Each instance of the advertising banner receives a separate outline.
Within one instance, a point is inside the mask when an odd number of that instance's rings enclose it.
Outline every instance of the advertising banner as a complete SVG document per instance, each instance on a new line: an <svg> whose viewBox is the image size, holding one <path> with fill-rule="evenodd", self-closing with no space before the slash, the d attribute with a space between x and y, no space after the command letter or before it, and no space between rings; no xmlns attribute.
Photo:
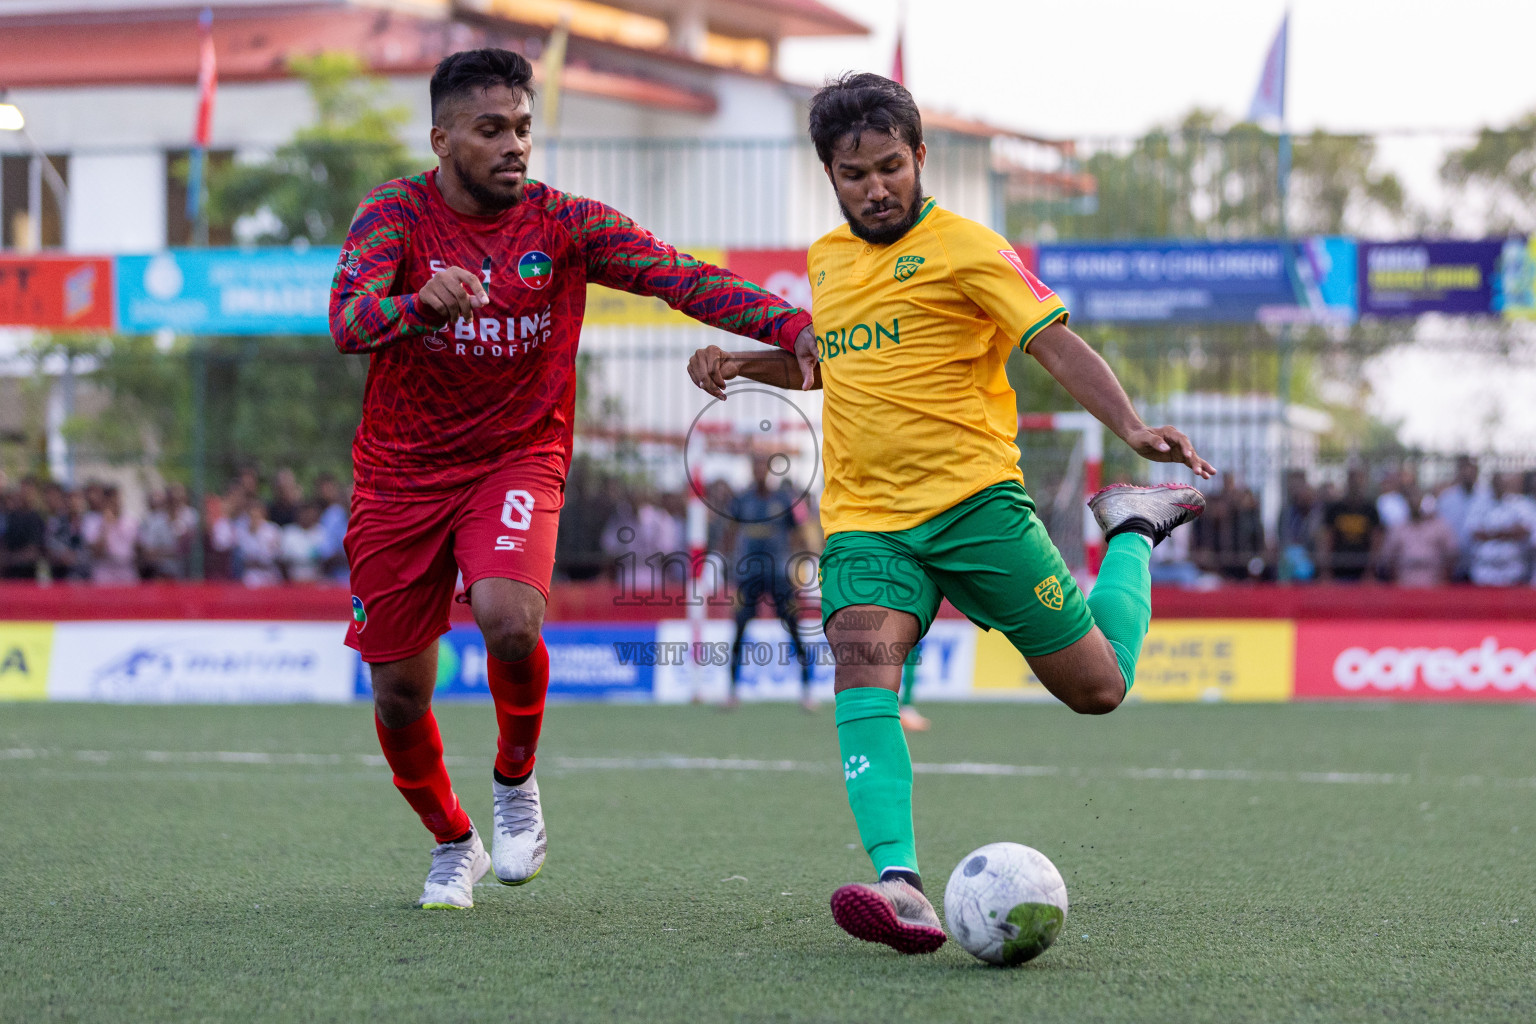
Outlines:
<svg viewBox="0 0 1536 1024"><path fill-rule="evenodd" d="M812 300L811 288L807 273L807 250L802 248L767 250L728 250L726 266L734 272L799 307L810 311Z"/></svg>
<svg viewBox="0 0 1536 1024"><path fill-rule="evenodd" d="M643 653L652 646L657 632L653 623L619 623L579 624L547 623L543 631L550 662L549 698L559 700L612 700L649 701L652 697L654 663L647 663ZM435 699L490 699L484 642L479 629L472 626L455 626L439 640ZM355 696L363 699L371 696L369 669L354 655Z"/></svg>
<svg viewBox="0 0 1536 1024"><path fill-rule="evenodd" d="M61 622L54 626L55 643L49 671L48 696L51 700L135 703L235 703L345 701L352 698L355 654L343 645L343 627L335 622L144 622Z"/></svg>
<svg viewBox="0 0 1536 1024"><path fill-rule="evenodd" d="M1044 244L1039 247L1039 277L1058 293L1073 315L1085 320L1173 322L1252 322L1269 319L1349 321L1355 317L1354 284L1356 271L1352 240L1341 238L1306 239L1288 252L1280 241L1209 242L1170 240Z"/></svg>
<svg viewBox="0 0 1536 1024"><path fill-rule="evenodd" d="M677 326L698 325L697 321L673 309L659 298L633 294L595 284L588 284L584 323L590 326ZM720 266L726 265L726 251L717 249L695 249L690 251L698 260Z"/></svg>
<svg viewBox="0 0 1536 1024"><path fill-rule="evenodd" d="M226 335L329 334L327 315L330 287L340 251L318 247L301 252L287 249L242 249L170 250L149 256L124 256L117 259L116 285L118 322L123 332L146 333L164 328L179 332Z"/></svg>
<svg viewBox="0 0 1536 1024"><path fill-rule="evenodd" d="M1427 313L1488 315L1492 310L1503 240L1461 241L1408 241L1387 243L1359 242L1360 315L1387 317L1412 317Z"/></svg>
<svg viewBox="0 0 1536 1024"><path fill-rule="evenodd" d="M47 685L54 630L53 623L19 622L0 622L0 701L29 700L45 700L48 695Z"/></svg>
<svg viewBox="0 0 1536 1024"><path fill-rule="evenodd" d="M1303 621L1298 624L1295 696L1302 699L1370 699L1451 701L1536 701L1536 623L1513 621L1417 621L1367 620L1363 621Z"/></svg>
<svg viewBox="0 0 1536 1024"><path fill-rule="evenodd" d="M694 628L687 620L667 620L658 624L654 649L656 656L656 701L664 703L686 703L696 698L708 702L722 702L729 692L731 646L736 631L732 621L709 620L704 625L701 667L694 664L691 649ZM970 697L977 629L967 621L937 620L919 646L913 688L914 700L962 700ZM739 695L743 701L796 700L801 696L801 672L786 631L776 619L752 619L745 634ZM818 618L801 620L802 636L808 643L815 661L812 667L812 696L818 700L831 702L835 667Z"/></svg>
<svg viewBox="0 0 1536 1024"><path fill-rule="evenodd" d="M112 260L102 257L81 257L0 255L0 326L74 330L110 330L113 325Z"/></svg>
<svg viewBox="0 0 1536 1024"><path fill-rule="evenodd" d="M1514 237L1505 240L1502 247L1493 298L1493 310L1510 319L1536 319L1536 234L1528 238Z"/></svg>
<svg viewBox="0 0 1536 1024"><path fill-rule="evenodd" d="M1295 624L1284 620L1191 619L1185 620L1154 620L1141 653L1131 699L1168 702L1189 701L1283 702L1291 698ZM977 640L975 690L977 697L1053 700L1008 640L996 632L985 632Z"/></svg>

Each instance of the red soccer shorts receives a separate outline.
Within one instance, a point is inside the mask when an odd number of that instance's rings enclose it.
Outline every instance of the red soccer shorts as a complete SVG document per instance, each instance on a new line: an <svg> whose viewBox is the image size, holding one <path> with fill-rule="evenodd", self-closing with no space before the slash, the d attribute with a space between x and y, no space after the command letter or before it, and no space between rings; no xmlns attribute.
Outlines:
<svg viewBox="0 0 1536 1024"><path fill-rule="evenodd" d="M559 455L524 458L498 467L478 482L430 501L401 502L355 497L344 545L350 566L353 618L345 642L370 663L392 662L416 655L448 630L451 603L460 571L466 593L481 578L500 577L527 583L548 597L564 490L564 461Z"/></svg>

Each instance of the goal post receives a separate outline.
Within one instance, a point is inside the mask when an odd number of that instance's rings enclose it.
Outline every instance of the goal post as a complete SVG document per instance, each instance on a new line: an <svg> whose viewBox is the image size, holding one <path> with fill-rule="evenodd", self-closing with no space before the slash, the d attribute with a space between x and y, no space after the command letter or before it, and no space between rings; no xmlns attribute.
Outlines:
<svg viewBox="0 0 1536 1024"><path fill-rule="evenodd" d="M1085 567L1089 576L1096 576L1102 562L1104 551L1104 539L1093 514L1085 502L1102 487L1104 447L1103 426L1090 412L1080 411L1025 413L1018 417L1018 431L1061 432L1078 434L1074 453L1080 450L1083 468L1083 524L1082 529Z"/></svg>

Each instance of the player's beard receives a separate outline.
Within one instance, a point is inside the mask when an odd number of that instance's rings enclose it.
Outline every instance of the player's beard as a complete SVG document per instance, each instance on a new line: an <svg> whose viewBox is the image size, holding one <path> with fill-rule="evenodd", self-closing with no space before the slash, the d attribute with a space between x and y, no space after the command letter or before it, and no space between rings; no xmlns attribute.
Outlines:
<svg viewBox="0 0 1536 1024"><path fill-rule="evenodd" d="M920 216L925 200L921 183L920 172L914 172L914 198L910 207L898 221L878 228L870 228L863 225L852 213L838 196L839 207L855 236L873 245L889 245L901 239L916 223Z"/></svg>
<svg viewBox="0 0 1536 1024"><path fill-rule="evenodd" d="M470 195L481 208L501 212L517 204L522 198L526 176L511 190L495 188L484 182L475 179L457 159L450 155L455 174L464 190Z"/></svg>

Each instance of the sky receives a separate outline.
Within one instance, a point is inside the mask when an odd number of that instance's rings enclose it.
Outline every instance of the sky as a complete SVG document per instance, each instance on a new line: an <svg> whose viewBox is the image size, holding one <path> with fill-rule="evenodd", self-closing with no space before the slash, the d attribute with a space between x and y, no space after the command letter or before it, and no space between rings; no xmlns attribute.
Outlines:
<svg viewBox="0 0 1536 1024"><path fill-rule="evenodd" d="M1266 53L1287 6L1282 0L1076 0L1046 4L1022 0L911 0L907 5L906 80L921 103L1048 136L1134 135L1199 105L1239 116L1246 113ZM1465 131L1490 123L1501 126L1536 107L1536 76L1531 73L1536 27L1536 2L1512 0L1291 0L1288 109L1295 130L1359 131L1445 129ZM814 84L844 69L890 73L898 0L822 0L874 29L871 37L787 42L781 46L780 73L792 80Z"/></svg>
<svg viewBox="0 0 1536 1024"><path fill-rule="evenodd" d="M1378 141L1378 165L1397 173L1414 199L1434 209L1448 203L1437 174L1447 148L1465 144L1480 126L1503 127L1536 108L1536 0L1090 0L1088 0L909 0L905 49L906 83L922 105L1049 137L1135 136L1199 106L1239 118L1246 115L1268 49L1286 10L1290 7L1288 113L1291 130L1390 133ZM1372 367L1373 412L1401 424L1403 440L1441 449L1492 447L1528 451L1536 442L1536 410L1527 399L1536 377L1534 368L1448 353L1439 351L1397 352ZM787 42L781 46L780 73L790 80L814 85L844 70L891 71L898 0L822 0L874 29L871 37Z"/></svg>

